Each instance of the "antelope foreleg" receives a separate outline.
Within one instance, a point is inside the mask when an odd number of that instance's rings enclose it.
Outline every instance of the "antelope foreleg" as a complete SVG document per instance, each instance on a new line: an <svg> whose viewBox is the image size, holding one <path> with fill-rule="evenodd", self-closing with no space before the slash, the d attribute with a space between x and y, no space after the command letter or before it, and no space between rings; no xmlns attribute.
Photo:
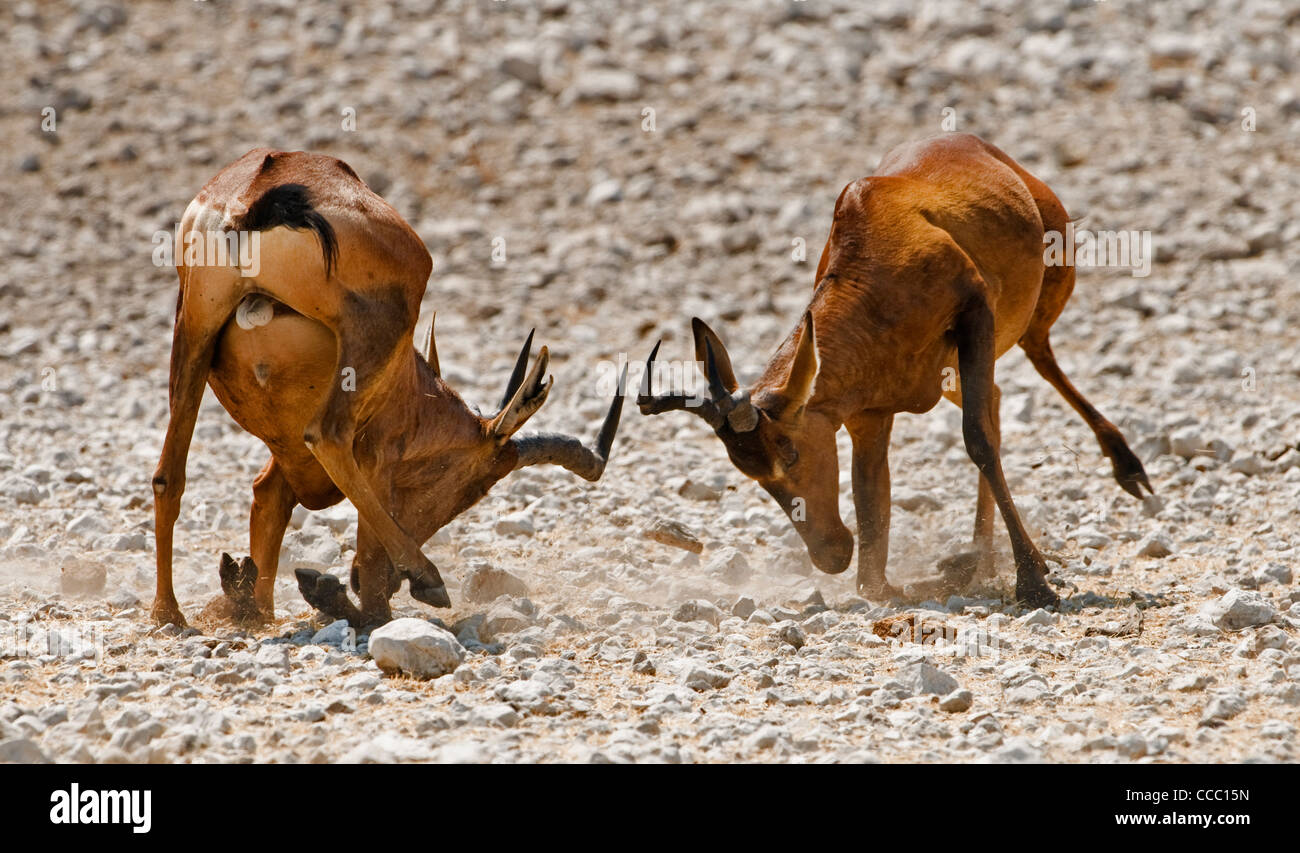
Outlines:
<svg viewBox="0 0 1300 853"><path fill-rule="evenodd" d="M305 431L304 442L333 482L357 509L359 517L372 531L385 550L398 574L411 579L411 593L419 600L436 607L450 607L450 600L437 568L422 552L420 546L395 520L381 501L372 485L359 469L353 451L356 423L354 400L364 393L390 355L377 353L368 347L363 330L339 332L339 357L336 379L343 378L345 368L354 371L335 385L322 408ZM366 585L367 576L362 574L360 594L364 602L372 600L373 595ZM384 577L384 596L388 596L387 581Z"/></svg>
<svg viewBox="0 0 1300 853"><path fill-rule="evenodd" d="M888 462L888 452L893 420L893 414L869 414L859 416L847 424L853 443L852 480L858 536L857 586L860 594L874 601L886 600L900 596L900 591L888 583L886 576L889 540L891 486Z"/></svg>

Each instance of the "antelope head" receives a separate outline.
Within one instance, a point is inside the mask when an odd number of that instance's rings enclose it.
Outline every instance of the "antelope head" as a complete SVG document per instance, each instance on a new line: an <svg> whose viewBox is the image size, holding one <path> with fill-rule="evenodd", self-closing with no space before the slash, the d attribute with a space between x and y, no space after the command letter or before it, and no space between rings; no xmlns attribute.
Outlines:
<svg viewBox="0 0 1300 853"><path fill-rule="evenodd" d="M679 392L655 396L651 384L659 343L651 350L637 401L641 414L652 415L675 410L691 411L703 419L721 440L733 464L743 473L760 484L781 506L806 544L814 564L823 572L836 573L846 570L852 558L853 538L839 516L839 474L835 434L840 424L811 405L821 365L810 311L770 362L761 379L748 389L739 386L726 348L716 334L699 318L692 318L695 357L706 378L707 395L689 395Z"/></svg>
<svg viewBox="0 0 1300 853"><path fill-rule="evenodd" d="M427 425L423 440L413 439L405 456L411 462L394 485L408 493L408 504L430 534L480 499L494 484L514 470L533 465L556 464L589 481L597 481L603 474L619 423L624 395L626 367L593 448L585 445L576 437L554 433L519 434L520 429L544 405L554 380L546 374L550 355L544 345L529 370L534 333L530 332L520 352L496 414L484 417L472 411L442 382L432 323L422 353L424 361L438 379L436 401L421 420ZM448 417L450 399L463 417Z"/></svg>

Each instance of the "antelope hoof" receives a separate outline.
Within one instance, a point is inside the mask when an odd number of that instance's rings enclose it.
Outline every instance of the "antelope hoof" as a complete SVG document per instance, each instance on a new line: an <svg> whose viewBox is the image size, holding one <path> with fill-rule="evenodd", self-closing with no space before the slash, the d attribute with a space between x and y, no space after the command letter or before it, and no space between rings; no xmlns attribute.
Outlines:
<svg viewBox="0 0 1300 853"><path fill-rule="evenodd" d="M347 597L344 587L335 576L310 569L301 568L295 570L300 592L305 600L312 606L332 619L351 619L357 614Z"/></svg>
<svg viewBox="0 0 1300 853"><path fill-rule="evenodd" d="M237 564L229 554L222 553L219 572L223 591L232 602L234 619L241 622L262 621L262 614L255 600L254 590L258 574L258 569L251 556L246 556Z"/></svg>
<svg viewBox="0 0 1300 853"><path fill-rule="evenodd" d="M435 583L424 577L413 576L410 577L409 592L414 599L436 608L448 608L452 606L445 584L440 582Z"/></svg>
<svg viewBox="0 0 1300 853"><path fill-rule="evenodd" d="M175 600L168 602L156 602L151 610L151 618L157 625L162 626L172 624L184 630L188 625Z"/></svg>
<svg viewBox="0 0 1300 853"><path fill-rule="evenodd" d="M1061 602L1060 598L1048 585L1045 580L1037 580L1031 583L1026 583L1022 581L1017 581L1016 592L1016 598L1018 603L1025 607L1035 609L1053 607L1058 607Z"/></svg>
<svg viewBox="0 0 1300 853"><path fill-rule="evenodd" d="M1123 490L1136 498L1140 500L1144 498L1143 487L1150 493L1154 494L1154 490L1146 474L1141 462L1126 444L1122 443L1112 450L1111 458L1114 478Z"/></svg>
<svg viewBox="0 0 1300 853"><path fill-rule="evenodd" d="M413 598L431 606L439 608L451 608L451 601L443 581L435 565L426 558L423 558L423 565L402 571L397 572L396 582L399 586L403 576L409 580L409 592Z"/></svg>
<svg viewBox="0 0 1300 853"><path fill-rule="evenodd" d="M883 602L903 597L903 591L886 582L878 585L867 585L859 584L858 591L863 598L873 602Z"/></svg>

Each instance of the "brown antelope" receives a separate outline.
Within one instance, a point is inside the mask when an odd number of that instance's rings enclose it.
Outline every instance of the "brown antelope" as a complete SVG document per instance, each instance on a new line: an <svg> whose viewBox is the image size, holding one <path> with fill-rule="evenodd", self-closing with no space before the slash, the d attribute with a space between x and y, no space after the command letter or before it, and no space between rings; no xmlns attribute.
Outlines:
<svg viewBox="0 0 1300 853"><path fill-rule="evenodd" d="M1016 566L1016 599L1033 607L1060 602L1046 581L1045 563L1017 513L1000 465L999 390L994 381L994 361L1018 342L1039 373L1079 412L1095 434L1121 488L1137 497L1152 489L1142 466L1119 431L1072 386L1056 362L1048 333L1074 289L1075 268L1044 264L1044 231L1063 232L1069 217L1052 191L999 149L970 134L948 134L904 145L887 153L876 174L851 183L840 193L808 310L751 387L740 388L722 340L698 318L692 321L696 362L702 364L710 394L699 400L681 393L654 396L650 383L658 344L651 354L637 404L644 415L680 409L695 411L717 432L734 464L773 496L797 528L816 567L827 573L842 573L852 560L853 538L839 516L836 431L846 425L853 444L852 481L858 530L858 590L874 600L899 594L886 578L890 498L888 450L895 413L929 411L943 395L962 408L965 448L980 472L973 553L944 567L962 587L974 572L991 568L994 503L1008 528ZM959 380L945 389L945 374Z"/></svg>
<svg viewBox="0 0 1300 853"><path fill-rule="evenodd" d="M348 498L359 512L357 543L351 584L361 600L359 610L334 576L300 569L297 582L306 601L327 614L362 626L390 619L389 599L406 577L414 598L440 608L451 602L435 565L421 551L421 544L514 469L545 463L558 464L593 482L602 475L622 409L622 384L611 403L594 451L572 437L552 434L513 435L544 402L551 387L546 347L526 374L533 336L529 333L497 415L486 419L469 408L441 377L431 324L422 355L413 348L413 331L433 261L420 239L394 209L367 187L346 163L325 155L255 149L220 172L200 192L184 213L180 235L257 234L260 241L257 275L245 277L239 266L177 263L180 284L170 370L170 420L154 481L158 585L152 615L159 623L185 624L172 587L172 533L185 483L185 463L205 380L234 420L269 446L271 457L253 483L249 559L221 561L221 582L239 617L272 616L273 588L283 535L295 504L318 510Z"/></svg>

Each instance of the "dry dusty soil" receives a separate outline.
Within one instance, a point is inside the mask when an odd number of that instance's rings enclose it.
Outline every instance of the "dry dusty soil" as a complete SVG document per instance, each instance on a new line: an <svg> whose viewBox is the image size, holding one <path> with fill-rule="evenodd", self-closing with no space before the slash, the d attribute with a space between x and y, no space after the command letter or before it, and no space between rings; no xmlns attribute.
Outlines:
<svg viewBox="0 0 1300 853"><path fill-rule="evenodd" d="M1022 3L653 0L634 4L548 0L318 4L296 0L213 3L13 1L0 7L0 253L0 761L143 762L470 761L577 762L1219 762L1296 760L1300 687L1300 515L1300 168L1300 12L1284 0ZM197 423L177 541L177 590L192 629L151 624L154 536L149 482L165 430L175 271L153 263L153 234L171 229L207 178L254 146L325 151L345 159L415 227L435 259L418 328L436 311L443 372L468 401L491 407L529 328L551 349L555 388L532 426L592 436L606 403L601 372L663 340L663 359L689 358L691 315L703 316L726 339L742 379L753 379L805 306L837 193L899 142L952 129L985 135L1045 180L1086 227L1151 232L1154 256L1147 276L1122 268L1085 269L1054 333L1063 369L1141 455L1157 494L1140 502L1118 489L1090 431L1016 349L999 362L1005 466L1012 491L1065 600L1058 613L1016 607L1009 549L999 522L998 578L942 601L863 601L852 576L816 573L778 506L733 468L708 428L685 413L643 418L629 405L604 479L590 485L557 468L531 468L509 478L425 545L448 579L454 608L436 612L399 592L396 613L452 629L429 634L455 670L436 678L386 677L370 655L370 639L318 618L298 593L291 569L308 566L346 576L356 539L354 510L297 511L285 542L275 624L247 631L209 615L220 552L246 553L251 481L268 453L207 395ZM953 405L899 418L893 434L892 577L918 584L969 541L977 485ZM673 523L702 543L700 554L648 538L647 529ZM840 434L841 511L852 526L847 435Z"/></svg>

